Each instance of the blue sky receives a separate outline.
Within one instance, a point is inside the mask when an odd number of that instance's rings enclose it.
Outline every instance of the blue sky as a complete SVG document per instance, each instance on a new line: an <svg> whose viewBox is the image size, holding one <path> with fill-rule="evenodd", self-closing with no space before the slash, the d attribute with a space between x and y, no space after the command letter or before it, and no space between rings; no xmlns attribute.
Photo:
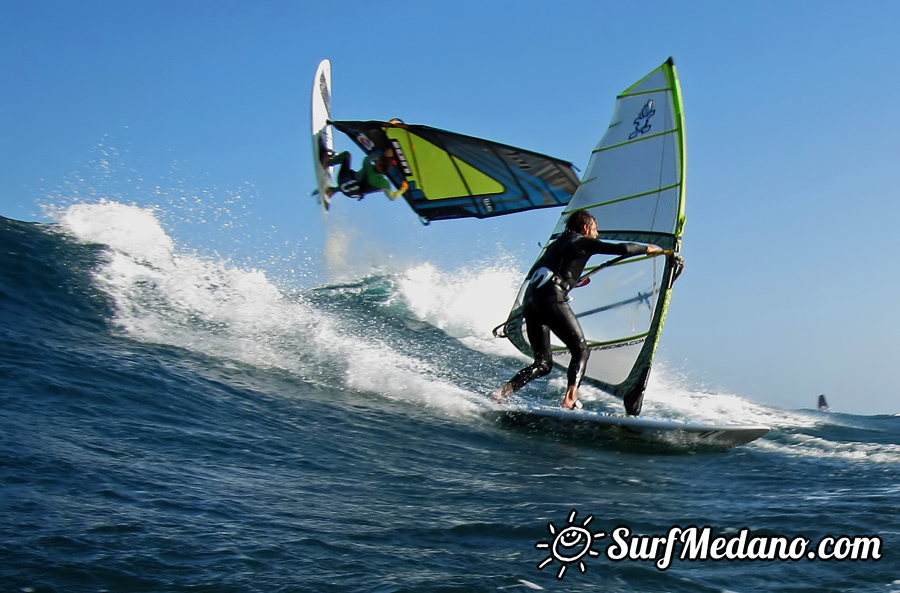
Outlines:
<svg viewBox="0 0 900 593"><path fill-rule="evenodd" d="M346 119L404 119L492 139L568 159L582 169L608 123L617 93L673 55L683 88L688 157L687 218L683 253L688 264L674 295L660 354L693 382L785 408L812 407L817 393L827 393L834 409L854 413L898 413L894 368L899 316L894 303L900 283L892 267L900 209L896 179L900 116L892 101L899 96L900 3L889 1L639 2L359 2L109 1L0 2L0 215L21 220L43 220L38 203L108 196L150 204L183 190L216 202L240 204L254 238L240 247L264 261L266 250L286 250L308 264L305 282L317 282L326 225L307 192L315 185L310 164L309 105L313 72L321 58L333 61L334 116ZM329 224L352 228L366 245L379 245L390 257L432 260L443 268L484 265L501 254L527 268L558 216L554 210L484 221L439 222L424 228L404 205L375 195L360 203L337 203ZM198 250L215 234L184 222L178 237Z"/></svg>

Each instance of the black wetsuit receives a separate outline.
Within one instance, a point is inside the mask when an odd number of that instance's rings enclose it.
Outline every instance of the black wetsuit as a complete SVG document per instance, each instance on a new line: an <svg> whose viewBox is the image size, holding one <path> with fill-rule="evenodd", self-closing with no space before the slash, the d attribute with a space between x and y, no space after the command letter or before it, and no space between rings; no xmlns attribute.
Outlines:
<svg viewBox="0 0 900 593"><path fill-rule="evenodd" d="M528 338L535 355L535 362L517 373L510 382L514 392L535 378L549 374L552 368L552 357L550 339L551 330L570 350L571 360L568 369L568 385L580 386L589 356L589 352L580 326L567 301L567 294L579 279L589 258L596 254L619 255L639 255L646 252L646 246L633 243L609 243L587 237L576 232L568 230L549 246L533 267L529 274L529 283L524 298L523 312Z"/></svg>

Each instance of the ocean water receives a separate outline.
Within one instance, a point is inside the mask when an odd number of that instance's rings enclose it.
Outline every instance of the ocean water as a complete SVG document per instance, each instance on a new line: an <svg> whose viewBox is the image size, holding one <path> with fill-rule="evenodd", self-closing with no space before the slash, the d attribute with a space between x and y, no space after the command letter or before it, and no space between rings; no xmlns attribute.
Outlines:
<svg viewBox="0 0 900 593"><path fill-rule="evenodd" d="M486 394L511 376L524 361L507 343L490 339L490 329L505 317L519 275L516 270L441 270L429 263L304 289L285 287L261 271L189 252L171 239L152 211L108 202L65 208L53 225L0 218L0 590L26 592L344 592L595 591L746 592L900 591L900 418L775 409L732 394L694 391L662 366L652 375L645 413L677 418L769 424L774 430L761 440L727 451L580 440L505 428L485 419ZM560 373L528 386L526 395L551 401L564 391ZM689 560L679 533L711 534L705 557ZM588 405L618 411L620 403L588 387L581 394ZM673 534L670 563L652 541ZM782 541L781 557L765 554L763 546ZM827 558L807 556L821 542Z"/></svg>

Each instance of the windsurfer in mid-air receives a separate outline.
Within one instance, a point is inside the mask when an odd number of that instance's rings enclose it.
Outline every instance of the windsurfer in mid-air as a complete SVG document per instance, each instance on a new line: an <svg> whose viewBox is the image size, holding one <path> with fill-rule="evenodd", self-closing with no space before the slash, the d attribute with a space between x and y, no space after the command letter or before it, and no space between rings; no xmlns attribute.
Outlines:
<svg viewBox="0 0 900 593"><path fill-rule="evenodd" d="M322 163L324 167L339 165L337 180L338 187L329 187L326 191L329 198L337 191L340 191L350 198L361 199L367 194L382 191L392 200L396 200L400 196L409 188L408 184L405 180L397 191L392 190L386 174L395 158L393 150L389 148L383 152L377 152L366 156L362 167L360 171L354 171L351 167L351 154L347 151L335 154L322 153Z"/></svg>
<svg viewBox="0 0 900 593"><path fill-rule="evenodd" d="M564 233L551 243L531 269L523 303L523 314L529 342L534 352L535 362L522 369L505 385L494 393L494 399L502 403L514 392L532 380L549 374L552 368L550 334L551 330L568 347L571 357L567 374L568 384L562 407L572 409L581 406L577 395L590 353L578 321L568 303L567 294L578 282L589 258L596 254L627 256L646 254L656 256L664 253L659 246L630 243L609 243L598 240L597 222L587 210L578 210L568 217Z"/></svg>

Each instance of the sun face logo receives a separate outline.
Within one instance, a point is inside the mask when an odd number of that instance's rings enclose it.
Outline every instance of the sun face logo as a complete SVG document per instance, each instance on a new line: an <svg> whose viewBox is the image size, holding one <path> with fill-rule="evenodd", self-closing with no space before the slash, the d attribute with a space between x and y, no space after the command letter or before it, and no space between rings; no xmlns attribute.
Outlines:
<svg viewBox="0 0 900 593"><path fill-rule="evenodd" d="M601 539L607 535L603 532L592 533L587 527L594 517L589 514L581 524L576 524L577 511L573 509L568 517L568 524L559 532L553 523L548 523L548 531L553 537L552 541L542 541L535 544L535 549L550 550L550 555L538 564L538 569L542 570L556 559L560 564L556 579L561 580L565 574L570 564L576 564L583 575L586 571L586 566L582 560L585 556L598 557L600 552L591 548L595 539Z"/></svg>

